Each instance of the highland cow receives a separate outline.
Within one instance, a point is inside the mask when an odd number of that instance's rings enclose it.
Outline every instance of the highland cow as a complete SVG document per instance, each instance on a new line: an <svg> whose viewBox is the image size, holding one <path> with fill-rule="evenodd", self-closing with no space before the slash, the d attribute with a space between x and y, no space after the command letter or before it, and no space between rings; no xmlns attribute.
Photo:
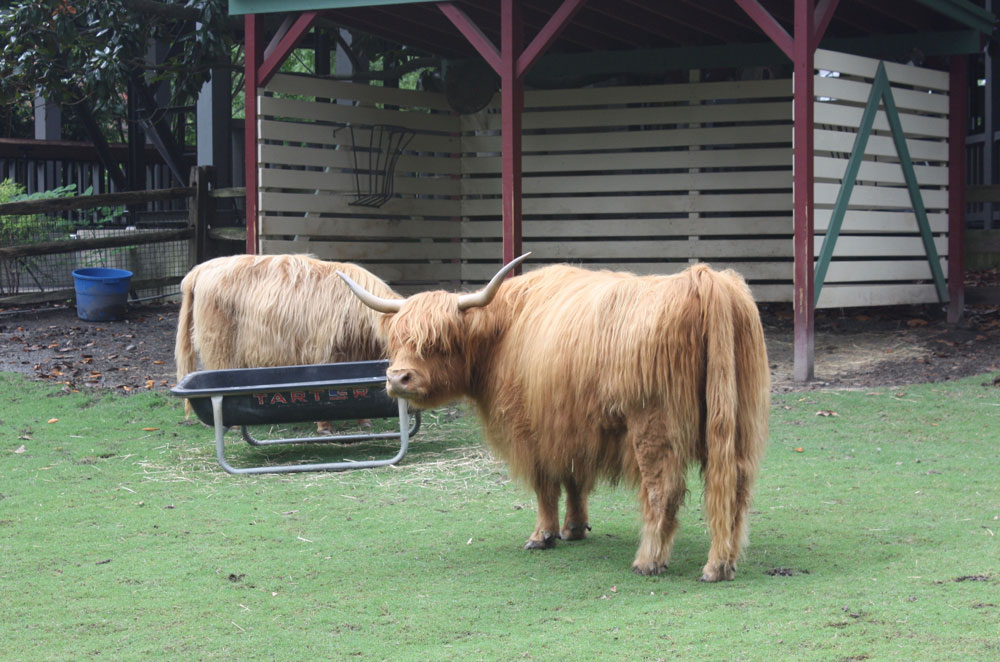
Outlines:
<svg viewBox="0 0 1000 662"><path fill-rule="evenodd" d="M766 443L769 409L769 367L759 314L748 287L738 273L696 265L672 276L644 276L555 265L504 281L504 276L522 257L503 268L483 290L468 294L425 292L400 301L371 293L341 274L361 300L384 315L382 324L391 363L387 373L387 391L423 409L468 396L477 405L488 441L517 477L532 485L538 500L537 523L524 548L545 550L558 540L581 540L589 529L587 498L598 479L625 480L638 486L643 522L640 545L631 568L646 576L666 570L677 528L677 513L685 498L685 468L694 461L700 465L705 485L704 503L712 543L702 581L732 580L747 537L747 518L753 484ZM565 489L567 514L559 527L559 498Z"/></svg>
<svg viewBox="0 0 1000 662"><path fill-rule="evenodd" d="M345 362L385 358L384 342L379 332L379 315L358 301L336 275L338 270L349 274L379 296L391 299L398 296L382 281L358 265L324 261L301 255L238 255L218 258L196 265L181 282L182 297L175 348L175 357L178 380L198 368L199 358L203 369L228 369ZM329 422L320 422L319 429L327 434L330 430Z"/></svg>

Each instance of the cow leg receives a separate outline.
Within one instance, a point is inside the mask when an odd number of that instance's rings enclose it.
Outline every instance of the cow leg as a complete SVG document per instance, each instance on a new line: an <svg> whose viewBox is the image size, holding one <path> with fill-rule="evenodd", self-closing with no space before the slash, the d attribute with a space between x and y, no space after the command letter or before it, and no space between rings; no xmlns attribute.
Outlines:
<svg viewBox="0 0 1000 662"><path fill-rule="evenodd" d="M331 421L317 421L317 434L324 436L331 436L333 433L333 427Z"/></svg>
<svg viewBox="0 0 1000 662"><path fill-rule="evenodd" d="M572 477L564 478L563 484L565 488L567 498L566 507L566 514L563 527L559 536L564 540L583 540L590 528L587 512L587 499L592 485L587 481L582 485Z"/></svg>
<svg viewBox="0 0 1000 662"><path fill-rule="evenodd" d="M734 579L738 559L747 540L747 517L751 498L750 491L756 472L756 463L739 457L735 461L735 485L732 480L732 472L714 471L712 467L705 467L705 497L706 513L712 540L708 561L703 569L701 581L710 582Z"/></svg>
<svg viewBox="0 0 1000 662"><path fill-rule="evenodd" d="M678 524L677 513L684 500L686 486L683 461L678 456L664 429L663 423L650 420L629 430L630 440L634 447L640 472L640 500L642 509L643 523L639 548L632 566L634 572L643 575L654 575L663 572L668 565Z"/></svg>
<svg viewBox="0 0 1000 662"><path fill-rule="evenodd" d="M532 481L537 499L537 520L535 529L524 546L525 550L548 549L554 547L559 534L558 515L558 503L560 495L560 486L559 482L537 474Z"/></svg>

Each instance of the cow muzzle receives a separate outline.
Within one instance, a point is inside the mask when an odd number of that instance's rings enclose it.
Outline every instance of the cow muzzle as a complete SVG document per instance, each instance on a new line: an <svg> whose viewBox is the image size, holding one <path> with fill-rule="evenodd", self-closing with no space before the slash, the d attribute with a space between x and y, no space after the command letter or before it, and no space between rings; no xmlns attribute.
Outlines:
<svg viewBox="0 0 1000 662"><path fill-rule="evenodd" d="M417 390L416 385L418 381L415 372L411 369L389 369L387 372L387 392L391 397L402 398L411 398L417 394Z"/></svg>

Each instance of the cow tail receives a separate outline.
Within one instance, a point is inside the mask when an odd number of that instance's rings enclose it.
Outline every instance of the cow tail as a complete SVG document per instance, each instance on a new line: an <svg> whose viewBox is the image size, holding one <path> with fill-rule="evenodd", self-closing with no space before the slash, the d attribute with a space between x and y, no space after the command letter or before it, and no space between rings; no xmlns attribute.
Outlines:
<svg viewBox="0 0 1000 662"><path fill-rule="evenodd" d="M194 288L197 277L198 267L196 267L182 279L181 287L182 299L179 313L174 354L176 367L177 381L180 382L184 376L197 369L197 361L193 344L193 322ZM189 400L185 399L185 418L190 417L192 410Z"/></svg>
<svg viewBox="0 0 1000 662"><path fill-rule="evenodd" d="M737 506L733 497L740 487L737 460L737 417L738 397L736 357L734 335L734 308L733 293L724 276L705 271L701 274L699 287L705 324L706 362L705 394L706 412L705 427L706 463L703 469L706 487L705 494L705 508L716 558L732 558L734 544L738 548L739 542L733 537Z"/></svg>

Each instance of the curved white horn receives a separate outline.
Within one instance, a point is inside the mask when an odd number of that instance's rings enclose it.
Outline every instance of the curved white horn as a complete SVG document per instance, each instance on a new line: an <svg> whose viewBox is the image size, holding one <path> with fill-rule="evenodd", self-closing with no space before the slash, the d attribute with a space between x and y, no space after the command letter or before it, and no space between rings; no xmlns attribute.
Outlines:
<svg viewBox="0 0 1000 662"><path fill-rule="evenodd" d="M505 276L514 268L529 256L532 253L528 252L516 258L500 269L488 284L482 289L476 292L460 295L458 301L458 306L459 310L465 310L475 307L481 307L490 303L496 294Z"/></svg>
<svg viewBox="0 0 1000 662"><path fill-rule="evenodd" d="M337 273L357 297L367 306L378 312L389 314L399 312L404 301L403 299L388 299L379 297L372 294L354 281L350 277L338 270Z"/></svg>

